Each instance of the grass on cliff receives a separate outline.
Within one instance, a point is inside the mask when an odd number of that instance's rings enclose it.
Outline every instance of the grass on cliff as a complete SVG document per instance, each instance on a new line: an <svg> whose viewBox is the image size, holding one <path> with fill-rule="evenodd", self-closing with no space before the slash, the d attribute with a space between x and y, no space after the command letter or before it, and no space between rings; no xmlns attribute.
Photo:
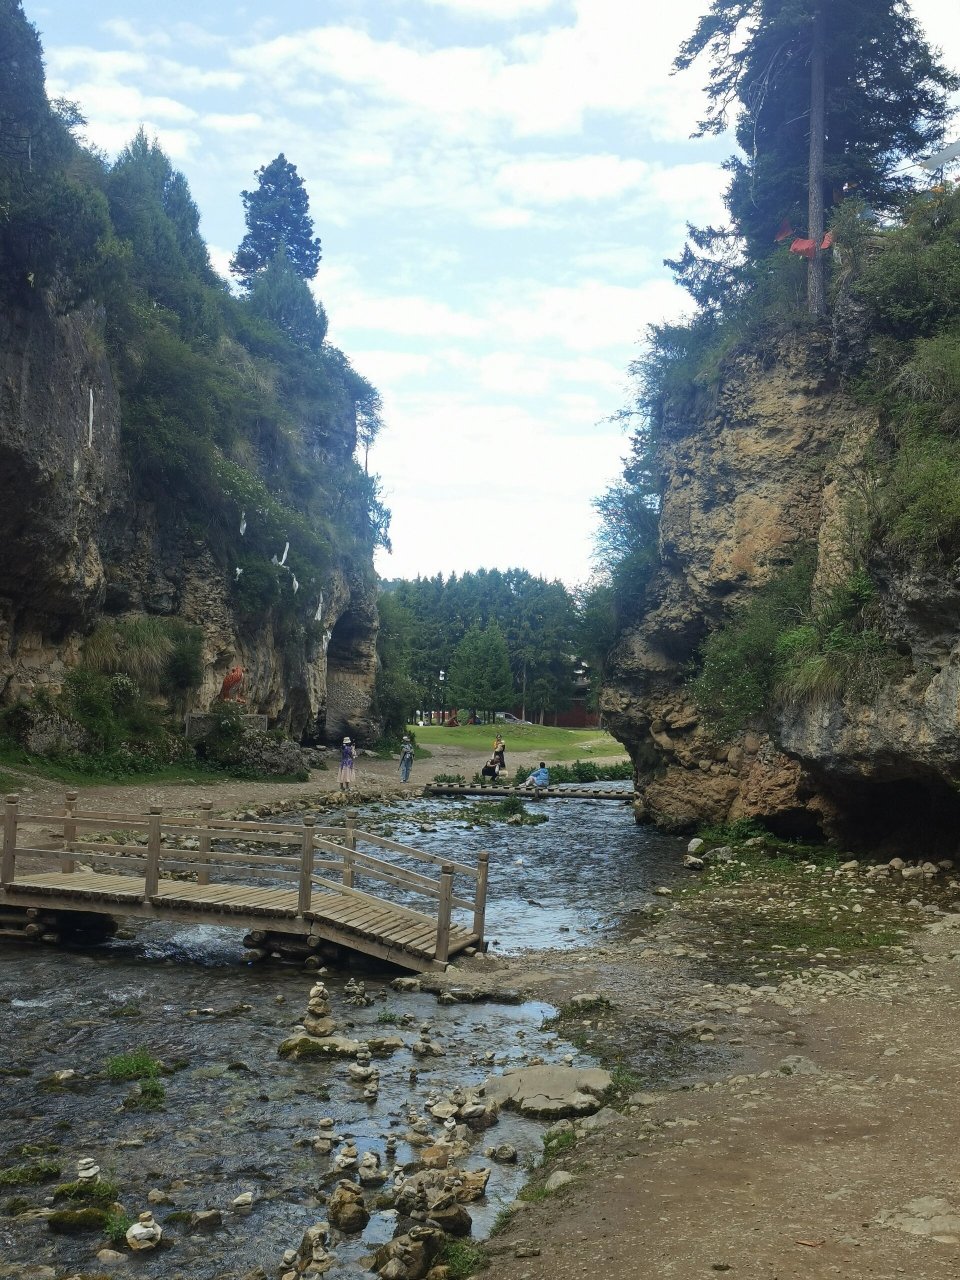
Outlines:
<svg viewBox="0 0 960 1280"><path fill-rule="evenodd" d="M859 570L811 599L815 554L812 548L801 548L791 566L756 590L752 598L706 639L700 650L700 666L688 685L708 725L722 738L729 738L753 724L764 723L779 707L847 698L871 702L890 681L906 673L907 664L884 631L877 590L865 570Z"/></svg>

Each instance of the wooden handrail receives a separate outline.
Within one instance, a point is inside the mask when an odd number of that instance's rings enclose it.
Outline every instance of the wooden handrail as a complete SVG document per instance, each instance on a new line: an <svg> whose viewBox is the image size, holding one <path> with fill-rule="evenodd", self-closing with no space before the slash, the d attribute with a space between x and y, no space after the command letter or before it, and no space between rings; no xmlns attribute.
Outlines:
<svg viewBox="0 0 960 1280"><path fill-rule="evenodd" d="M144 898L149 901L157 892L159 881L159 864L161 849L161 816L159 807L151 807L150 811L147 856L144 879Z"/></svg>
<svg viewBox="0 0 960 1280"><path fill-rule="evenodd" d="M0 856L0 884L6 885L14 880L19 802L19 798L15 793L6 797L4 809L4 821L3 850Z"/></svg>
<svg viewBox="0 0 960 1280"><path fill-rule="evenodd" d="M438 912L435 958L438 962L446 963L449 957L452 899L453 869L451 865L445 865L441 867L440 882L440 894Z"/></svg>
<svg viewBox="0 0 960 1280"><path fill-rule="evenodd" d="M347 810L344 828L318 827L313 817L305 816L302 824L215 819L210 801L201 802L199 816L174 815L164 824L161 808L153 805L146 817L112 812L77 811L78 793L68 792L61 813L22 814L16 794L5 797L0 881L4 886L14 881L17 854L28 853L45 861L59 859L62 872L74 872L78 858L96 859L99 865L143 869L143 897L148 902L157 896L161 868L196 869L198 884L209 884L212 870L254 869L298 882L298 915L309 913L314 887L379 901L374 894L365 894L353 887L357 872L438 899L436 958L445 963L449 955L452 910L473 911L472 932L482 940L489 875L489 853L480 852L476 868L357 828L357 811ZM59 843L52 848L17 847L19 825L60 827ZM412 870L358 849L360 843L439 867L438 878ZM148 835L144 843L120 843L78 839L78 832L102 833L106 829ZM239 839L290 850L290 854L270 851L242 853L212 848L214 843ZM458 874L475 880L473 897L454 896L453 883ZM420 912L391 902L391 907L417 919L431 919ZM196 836L198 850L185 849L173 841ZM339 875L340 884L316 874L319 870Z"/></svg>
<svg viewBox="0 0 960 1280"><path fill-rule="evenodd" d="M303 916L309 911L311 899L314 849L313 817L305 816L303 820L303 827L300 878L298 901L298 915Z"/></svg>
<svg viewBox="0 0 960 1280"><path fill-rule="evenodd" d="M63 824L63 838L66 851L70 849L71 842L75 841L77 832L75 815L78 796L78 792L72 791L66 793L65 806L65 813L66 819ZM72 873L75 868L74 859L67 854L61 859L61 871L65 873Z"/></svg>
<svg viewBox="0 0 960 1280"><path fill-rule="evenodd" d="M450 866L452 873L468 876L472 878L477 878L477 868L396 842L370 832L357 831L357 840L399 853L440 866Z"/></svg>

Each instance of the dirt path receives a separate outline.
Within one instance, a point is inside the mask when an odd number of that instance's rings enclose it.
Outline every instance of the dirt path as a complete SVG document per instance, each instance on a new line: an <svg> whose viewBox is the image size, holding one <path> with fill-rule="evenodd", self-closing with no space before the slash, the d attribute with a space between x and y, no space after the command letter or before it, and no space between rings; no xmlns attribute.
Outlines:
<svg viewBox="0 0 960 1280"><path fill-rule="evenodd" d="M330 767L312 770L308 782L289 783L215 780L210 781L143 783L137 781L75 785L44 778L23 767L4 766L3 773L14 780L24 808L37 810L52 804L61 805L66 791L74 788L80 792L81 806L113 809L121 812L142 813L155 804L167 810L192 810L202 802L211 802L217 814L245 810L272 812L293 807L329 807L416 794L439 773L460 774L470 779L483 763L476 752L454 744L432 744L430 758L416 760L409 785L400 783L397 760L383 760L361 752L356 765L354 787L348 797L339 792L334 752L330 752ZM511 754L511 771L520 765L537 763L532 754Z"/></svg>
<svg viewBox="0 0 960 1280"><path fill-rule="evenodd" d="M625 1046L653 1016L712 1055L697 1073L654 1093L638 1090L624 1112L603 1111L598 1124L536 1174L533 1187L560 1169L574 1179L546 1198L518 1202L506 1228L491 1241L491 1280L544 1280L580 1276L619 1280L685 1280L725 1273L748 1280L824 1279L838 1275L892 1280L903 1275L924 1280L956 1276L960 1267L960 1186L956 1177L960 1122L955 1100L960 1054L960 913L928 917L914 952L897 964L846 965L759 985L715 985L698 976L712 941L682 908L641 945L621 944L575 954L547 956L498 968L498 977L561 1006L576 994L601 993L614 1004L562 1025L597 1043L619 1039Z"/></svg>

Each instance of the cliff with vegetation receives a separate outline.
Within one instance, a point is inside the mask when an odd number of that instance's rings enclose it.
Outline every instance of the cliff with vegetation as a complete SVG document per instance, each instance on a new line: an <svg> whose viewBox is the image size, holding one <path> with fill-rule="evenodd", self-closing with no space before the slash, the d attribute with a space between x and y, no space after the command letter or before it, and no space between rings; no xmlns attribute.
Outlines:
<svg viewBox="0 0 960 1280"><path fill-rule="evenodd" d="M920 835L953 848L960 807L960 484L960 191L948 186L922 194L884 231L866 224L852 204L836 216L831 312L822 322L803 315L801 267L783 255L767 266L763 283L721 325L674 331L648 367L649 425L638 435L634 465L655 492L659 519L642 589L623 618L602 701L607 722L628 747L638 769L638 817L680 830L752 818L783 834L908 845Z"/></svg>
<svg viewBox="0 0 960 1280"><path fill-rule="evenodd" d="M373 549L386 538L387 517L372 477L354 460L355 449L379 427L378 394L326 340L326 317L307 286L320 254L305 268L281 236L259 260L244 240L244 291L237 295L213 272L187 185L157 146L142 134L111 164L75 140L82 123L71 104L47 102L38 38L15 3L2 8L3 77L0 81L0 632L0 705L50 707L91 727L88 703L99 701L105 724L132 679L136 696L178 715L209 704L231 667L244 667L246 705L299 739L320 740L348 731L373 737L377 617ZM280 156L274 165L306 208L296 169ZM96 749L110 750L110 734L94 734ZM243 193L248 215L256 193Z"/></svg>

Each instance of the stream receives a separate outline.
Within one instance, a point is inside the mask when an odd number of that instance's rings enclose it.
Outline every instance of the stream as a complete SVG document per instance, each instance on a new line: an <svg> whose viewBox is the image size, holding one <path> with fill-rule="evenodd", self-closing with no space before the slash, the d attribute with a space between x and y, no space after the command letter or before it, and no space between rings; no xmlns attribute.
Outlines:
<svg viewBox="0 0 960 1280"><path fill-rule="evenodd" d="M10 1209L50 1207L55 1182L74 1180L78 1158L90 1155L119 1188L119 1200L131 1217L150 1207L161 1226L169 1215L220 1208L224 1227L212 1234L194 1235L182 1219L163 1227L176 1246L134 1258L138 1274L170 1280L241 1276L258 1265L274 1275L286 1248L296 1248L305 1228L327 1217L317 1194L335 1186L332 1158L312 1150L320 1120L331 1118L333 1133L383 1157L388 1134L399 1142L395 1163L411 1164L418 1154L403 1141L411 1110L423 1115L429 1094L477 1084L494 1069L523 1064L535 1057L590 1066L591 1060L541 1024L555 1011L545 1003L442 1005L429 993L397 993L389 985L397 970L363 971L370 1006L354 1008L343 997L347 972L324 973L339 1033L360 1039L394 1033L410 1044L425 1024L446 1055L416 1060L407 1047L378 1060L380 1097L371 1103L348 1077L348 1061L285 1061L276 1048L302 1016L314 976L291 964L250 965L238 930L148 922L98 947L31 948L0 944L0 1075L5 1123L0 1144L0 1169L45 1159L63 1170L43 1186L0 1186L0 1262L53 1266L61 1275L102 1270L95 1255L104 1244L103 1234L54 1235L42 1218L12 1217ZM421 799L360 811L360 826L388 823L393 839L459 858L487 848L492 856L486 932L494 952L583 946L585 940L616 931L629 909L647 902L651 886L675 878L682 841L635 825L630 806L607 801L530 802L550 819L538 826L477 826L446 817L455 801ZM478 1135L461 1168L493 1167L486 1198L469 1205L475 1238L487 1235L499 1211L513 1200L542 1151L543 1125L503 1111L496 1127ZM164 1109L152 1111L123 1106L136 1087L105 1078L109 1058L141 1048L163 1062ZM332 1234L337 1276L369 1275L359 1260L396 1232L396 1215L373 1208L377 1192L367 1192L371 1221L360 1236ZM483 1150L506 1143L517 1147L518 1164L493 1163ZM228 1212L235 1196L252 1191L255 1205L248 1217ZM50 1084L55 1071L76 1072L63 1087Z"/></svg>

